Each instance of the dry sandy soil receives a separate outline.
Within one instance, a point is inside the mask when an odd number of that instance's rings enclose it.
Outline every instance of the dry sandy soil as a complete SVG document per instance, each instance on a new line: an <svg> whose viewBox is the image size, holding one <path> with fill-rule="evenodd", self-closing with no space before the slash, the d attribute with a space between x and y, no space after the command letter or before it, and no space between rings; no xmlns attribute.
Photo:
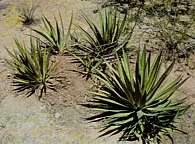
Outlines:
<svg viewBox="0 0 195 144"><path fill-rule="evenodd" d="M84 102L89 98L86 93L90 88L90 82L85 81L77 74L68 70L73 69L77 69L75 65L71 63L70 57L57 57L61 62L60 68L61 72L60 75L63 76L59 83L59 87L57 92L50 92L40 101L34 96L27 98L23 98L24 95L15 93L12 90L10 74L9 70L8 70L4 59L8 57L4 47L11 48L13 45L13 38L18 37L22 39L28 39L26 35L30 32L29 28L22 26L18 18L17 7L21 6L22 2L28 2L28 0L0 0L0 144L126 144L130 142L116 142L117 136L111 138L106 137L97 139L99 125L90 124L83 120L90 115L90 111L80 106L79 104ZM67 25L72 11L74 14L74 23L85 26L82 21L81 12L82 11L88 14L92 17L96 17L92 10L97 9L97 5L88 1L74 0L38 0L38 6L37 19L43 14L52 18L53 15L57 14L58 10L61 12L65 21L65 25ZM186 115L178 123L179 127L188 132L186 136L178 134L175 135L176 144L195 144L195 112L193 106ZM179 94L187 96L190 102L195 102L195 72L192 70L190 71L191 77L178 92ZM37 24L31 27L36 27L41 23L37 22Z"/></svg>

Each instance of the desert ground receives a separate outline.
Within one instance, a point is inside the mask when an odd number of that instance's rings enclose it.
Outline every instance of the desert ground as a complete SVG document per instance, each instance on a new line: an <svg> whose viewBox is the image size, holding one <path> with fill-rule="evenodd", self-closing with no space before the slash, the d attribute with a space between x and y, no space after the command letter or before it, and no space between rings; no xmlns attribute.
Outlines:
<svg viewBox="0 0 195 144"><path fill-rule="evenodd" d="M4 47L12 49L14 42L13 38L18 37L24 40L28 39L28 35L31 31L30 28L37 28L41 23L39 19L44 15L52 19L53 15L57 15L60 10L66 26L68 25L72 12L74 16L74 23L79 24L85 27L81 14L83 12L88 14L92 17L96 17L94 11L100 6L96 2L76 0L39 0L37 3L38 7L36 15L38 19L36 23L29 27L23 26L20 22L18 18L17 8L25 2L30 2L27 0L0 0L0 144L127 144L131 144L131 142L117 142L117 136L97 138L98 136L99 124L91 124L83 119L87 117L92 113L89 110L79 105L91 97L86 94L91 89L90 82L86 82L80 75L69 70L77 68L75 64L72 64L70 56L57 57L61 63L60 64L60 74L62 77L58 85L59 87L57 92L50 91L39 101L35 95L28 98L24 96L25 94L19 94L13 91L12 81L8 67L5 62L5 59L9 57ZM193 105L185 116L181 118L178 122L179 127L188 133L187 135L175 134L175 144L195 144L195 108ZM195 70L191 69L183 70L185 74L191 75L189 80L178 90L178 95L186 96L191 103L195 102ZM182 72L176 70L172 75L178 74Z"/></svg>

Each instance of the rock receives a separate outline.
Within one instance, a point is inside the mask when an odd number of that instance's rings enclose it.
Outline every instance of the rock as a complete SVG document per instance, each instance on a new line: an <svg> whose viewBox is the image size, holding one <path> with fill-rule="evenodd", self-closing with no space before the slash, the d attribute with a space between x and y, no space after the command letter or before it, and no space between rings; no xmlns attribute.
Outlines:
<svg viewBox="0 0 195 144"><path fill-rule="evenodd" d="M56 112L58 113L55 113L55 117L56 119L60 118L61 114L60 116L60 113Z"/></svg>

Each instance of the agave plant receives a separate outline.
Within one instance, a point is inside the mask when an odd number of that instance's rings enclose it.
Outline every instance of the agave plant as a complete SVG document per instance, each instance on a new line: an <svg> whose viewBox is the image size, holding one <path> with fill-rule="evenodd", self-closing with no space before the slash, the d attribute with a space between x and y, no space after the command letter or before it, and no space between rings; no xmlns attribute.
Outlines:
<svg viewBox="0 0 195 144"><path fill-rule="evenodd" d="M85 20L89 27L91 31L91 32L84 30L80 25L79 28L83 35L83 38L80 42L77 38L77 42L78 46L77 49L85 54L90 54L91 56L95 56L99 57L108 54L112 52L117 51L122 47L128 43L129 34L127 35L123 35L126 23L126 15L121 19L119 14L115 11L113 13L110 9L110 11L105 11L104 16L101 12L99 15L99 26L94 23L96 22L94 22L85 15L83 15L84 20ZM123 39L121 38L124 37Z"/></svg>
<svg viewBox="0 0 195 144"><path fill-rule="evenodd" d="M174 100L172 96L173 96L174 92L188 79L182 79L182 76L177 77L176 79L166 84L165 85L165 80L171 71L174 65L174 61L161 75L162 53L159 54L151 64L151 54L147 54L146 50L141 50L138 54L136 62L135 75L133 75L130 67L127 55L124 53L122 58L118 60L117 65L113 66L108 64L108 73L103 73L100 71L96 75L97 79L101 81L102 85L96 92L92 92L95 96L92 101L84 106L91 108L97 111L97 114L86 119L93 122L103 121L104 126L100 132L102 132L101 136L110 135L121 134L119 140L129 140L127 141L141 140L145 144L155 143L159 143L163 141L163 137L167 137L171 139L171 133L174 131L181 131L174 125L175 120L185 112L190 106L185 104L183 99L181 100Z"/></svg>
<svg viewBox="0 0 195 144"><path fill-rule="evenodd" d="M29 25L35 22L35 14L37 9L37 5L32 5L34 4L30 5L25 5L20 8L19 9L19 16L21 20L21 22L25 25Z"/></svg>
<svg viewBox="0 0 195 144"><path fill-rule="evenodd" d="M55 21L55 25L52 25L51 21L47 18L44 16L42 19L43 23L43 27L42 30L39 30L33 29L34 33L35 32L42 38L46 41L43 42L45 43L47 47L51 48L52 52L55 53L64 54L65 48L67 47L68 43L68 39L70 35L70 31L71 29L73 16L71 16L71 18L67 33L65 35L65 29L63 25L63 21L61 15L59 13L60 21L59 23L56 17L54 17Z"/></svg>
<svg viewBox="0 0 195 144"><path fill-rule="evenodd" d="M121 50L122 46L124 49L127 44L131 34L125 34L123 33L125 28L126 22L126 15L121 19L119 14L116 11L114 12L110 11L105 11L104 15L100 12L99 19L99 26L94 23L96 22L94 22L85 15L83 15L83 17L85 21L88 25L91 31L91 32L84 30L80 25L79 28L82 34L82 38L80 40L76 37L72 36L72 38L76 43L74 49L74 53L77 57L75 58L78 58L79 56L78 63L82 64L82 62L81 61L87 57L93 61L92 59L100 59L97 61L102 61L103 57L107 55L116 53L116 52ZM93 64L91 68L95 67L95 64L93 67ZM84 64L83 67L87 67ZM101 63L100 66L101 68Z"/></svg>
<svg viewBox="0 0 195 144"><path fill-rule="evenodd" d="M97 58L91 59L89 56L83 57L82 58L76 55L72 54L74 58L72 62L73 63L78 63L79 60L79 64L78 67L83 70L74 70L72 71L80 73L83 77L84 78L87 80L91 78L91 76L95 74L97 69L99 69L99 71L101 66L102 69L101 69L103 72L105 68L103 66L102 62L103 62L102 60ZM104 65L105 67L105 64Z"/></svg>
<svg viewBox="0 0 195 144"><path fill-rule="evenodd" d="M16 39L15 41L16 49L13 49L13 52L7 49L8 52L11 59L7 60L7 62L12 69L13 71L13 85L17 88L13 89L19 92L26 91L26 96L30 96L38 90L40 91L39 97L41 98L42 94L45 93L47 88L53 88L51 83L50 80L54 78L55 70L56 70L56 66L54 63L50 63L50 58L49 54L46 49L42 49L40 46L40 42L36 40L36 42L31 39L30 42L30 49L25 45L27 44L23 43Z"/></svg>

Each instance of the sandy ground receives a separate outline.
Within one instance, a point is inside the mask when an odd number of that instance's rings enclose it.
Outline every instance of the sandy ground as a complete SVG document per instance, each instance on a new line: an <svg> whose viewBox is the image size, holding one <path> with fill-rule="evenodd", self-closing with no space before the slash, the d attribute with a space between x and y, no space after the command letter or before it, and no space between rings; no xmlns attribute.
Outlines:
<svg viewBox="0 0 195 144"><path fill-rule="evenodd" d="M11 81L9 73L10 73L5 64L4 59L8 57L4 47L12 48L13 44L13 38L18 37L25 40L28 36L24 35L29 33L29 29L22 26L17 17L17 7L21 5L22 2L28 2L28 0L0 0L0 77L0 144L126 144L130 142L117 142L116 140L117 136L111 138L106 137L97 139L98 133L98 125L88 123L82 118L89 117L90 112L78 104L84 102L87 98L86 92L90 89L90 85L83 80L78 74L68 71L76 66L72 64L71 65L69 57L58 57L61 62L61 74L63 77L59 87L58 92L50 92L40 101L34 96L25 99L22 95L17 94L12 91ZM43 14L49 17L53 17L59 10L62 14L65 21L65 25L67 25L72 11L74 14L74 19L75 23L85 26L80 15L82 11L94 17L93 10L96 9L96 5L88 1L72 0L47 0L40 0L38 3L39 6L37 16L38 19ZM179 126L189 132L188 136L176 135L176 144L194 144L195 138L195 115L194 108L192 108L185 117L180 120ZM191 103L195 101L195 83L194 72L191 70L192 76L180 90L179 93L188 97ZM37 27L39 23L38 24L31 27Z"/></svg>

